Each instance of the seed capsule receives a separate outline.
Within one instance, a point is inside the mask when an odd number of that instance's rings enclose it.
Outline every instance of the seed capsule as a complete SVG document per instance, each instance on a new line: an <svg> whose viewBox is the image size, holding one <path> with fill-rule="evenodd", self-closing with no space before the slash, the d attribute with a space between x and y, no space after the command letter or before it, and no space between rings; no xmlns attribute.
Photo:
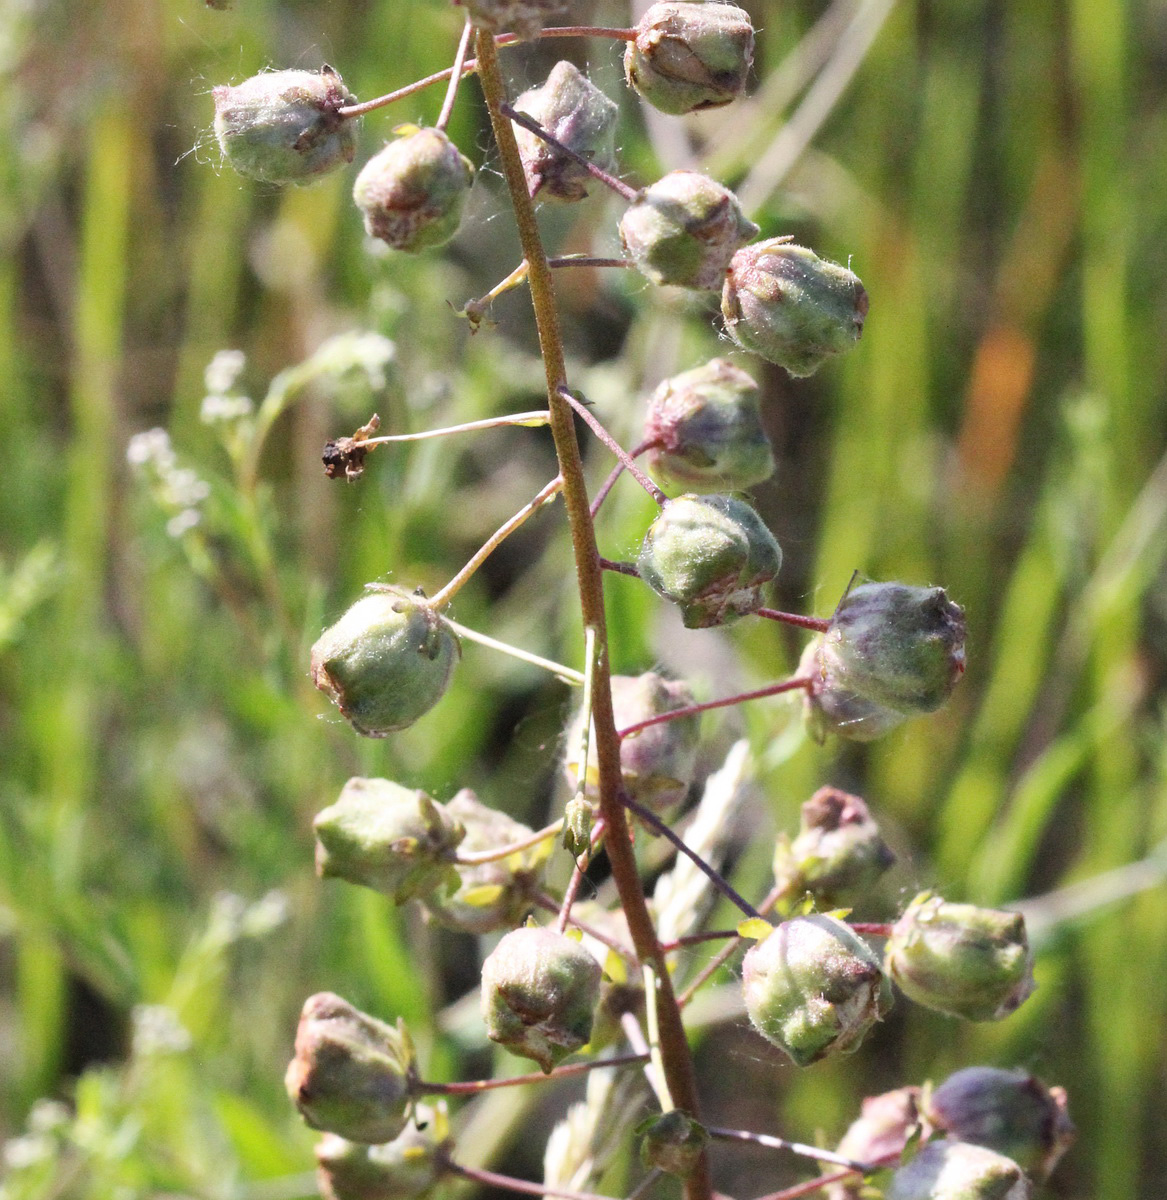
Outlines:
<svg viewBox="0 0 1167 1200"><path fill-rule="evenodd" d="M311 649L311 673L315 686L328 694L356 731L364 736L379 737L411 725L437 703L446 690L454 666L461 652L457 639L431 607L406 592L393 590L371 592L351 606L338 622L325 631Z"/></svg>
<svg viewBox="0 0 1167 1200"><path fill-rule="evenodd" d="M334 1134L327 1134L316 1146L317 1178L323 1200L423 1200L431 1194L446 1169L444 1158L449 1142L448 1120L444 1108L418 1104L414 1109L413 1120L393 1141L380 1145L354 1143Z"/></svg>
<svg viewBox="0 0 1167 1200"><path fill-rule="evenodd" d="M817 636L807 645L800 659L797 675L811 681L805 693L804 720L809 733L820 745L830 733L859 742L876 740L907 720L907 714L876 704L860 696L840 682L830 659L823 654L823 636Z"/></svg>
<svg viewBox="0 0 1167 1200"><path fill-rule="evenodd" d="M1020 1168L1015 1162L993 1151L963 1142L942 1139L928 1144L906 1165L896 1171L885 1193L885 1200L1030 1200L1031 1189Z"/></svg>
<svg viewBox="0 0 1167 1200"><path fill-rule="evenodd" d="M722 300L722 311L728 333L739 346L781 366L795 377L812 375L826 359L851 348L860 338L868 308L868 296L859 278L846 268L818 257L814 252L779 236L744 247L734 255L725 278Z"/></svg>
<svg viewBox="0 0 1167 1200"><path fill-rule="evenodd" d="M649 400L643 440L654 443L647 457L652 474L662 482L681 484L693 492L745 490L770 477L775 470L771 446L763 428L756 381L726 359L719 358L663 381Z"/></svg>
<svg viewBox="0 0 1167 1200"><path fill-rule="evenodd" d="M620 753L622 779L629 796L659 811L683 800L693 780L699 736L699 719L693 715L654 725L622 739ZM686 682L669 679L653 671L637 676L612 676L611 685L616 728L621 729L695 703L692 693ZM578 710L568 733L564 771L570 785L578 781L584 729L584 711ZM586 785L589 794L595 796L597 780L594 727L589 738L589 753Z"/></svg>
<svg viewBox="0 0 1167 1200"><path fill-rule="evenodd" d="M579 943L549 927L526 926L507 934L485 961L482 971L482 1011L490 1039L508 1048L512 1053L535 1060L545 1072L589 1041L600 989L601 971L599 963Z"/></svg>
<svg viewBox="0 0 1167 1200"><path fill-rule="evenodd" d="M860 1116L851 1124L836 1148L838 1154L857 1162L870 1163L903 1152L910 1137L918 1132L925 1140L932 1130L920 1114L919 1107L922 1090L918 1087L906 1086L863 1100ZM852 1177L829 1186L824 1191L829 1200L861 1200L867 1185L861 1177Z"/></svg>
<svg viewBox="0 0 1167 1200"><path fill-rule="evenodd" d="M702 290L719 290L734 252L759 231L745 216L733 192L707 177L691 170L672 171L643 191L625 212L618 227L625 250L640 271L657 285L673 285Z"/></svg>
<svg viewBox="0 0 1167 1200"><path fill-rule="evenodd" d="M929 1120L952 1138L989 1148L1014 1160L1032 1179L1045 1180L1077 1134L1068 1115L1065 1090L1049 1087L1027 1072L974 1066L954 1073L928 1095L926 1109Z"/></svg>
<svg viewBox="0 0 1167 1200"><path fill-rule="evenodd" d="M295 1053L285 1076L286 1089L310 1128L331 1131L351 1141L369 1143L389 1142L402 1132L408 1119L416 1068L412 1043L402 1021L394 1028L362 1012L335 994L319 993L305 1002L296 1036Z"/></svg>
<svg viewBox="0 0 1167 1200"><path fill-rule="evenodd" d="M549 839L503 858L473 866L454 864L456 883L453 891L433 890L422 898L427 912L443 926L474 934L482 934L515 927L531 910L553 842ZM466 835L458 849L464 854L495 849L529 838L533 831L526 825L480 802L471 789L462 789L445 807L447 815L465 829Z"/></svg>
<svg viewBox="0 0 1167 1200"><path fill-rule="evenodd" d="M754 32L747 12L729 3L701 3L664 2L651 5L636 26L636 38L628 43L623 61L627 80L640 96L662 112L677 115L728 104L743 92L753 60Z"/></svg>
<svg viewBox="0 0 1167 1200"><path fill-rule="evenodd" d="M363 167L354 184L353 199L363 215L366 233L387 243L391 248L413 253L443 245L456 234L474 174L472 165L442 131L430 128L407 128L397 140L390 142Z"/></svg>
<svg viewBox="0 0 1167 1200"><path fill-rule="evenodd" d="M530 117L559 142L604 170L611 170L615 164L615 132L619 109L613 102L570 62L561 60L552 70L544 84L521 94L514 103L515 110ZM530 195L541 199L575 202L586 197L592 177L583 166L524 127L515 124L515 134Z"/></svg>
<svg viewBox="0 0 1167 1200"><path fill-rule="evenodd" d="M384 779L355 777L347 781L336 803L322 811L315 819L317 873L323 878L335 877L382 892L400 904L456 882L452 859L466 832L455 815L424 793Z"/></svg>
<svg viewBox="0 0 1167 1200"><path fill-rule="evenodd" d="M743 959L744 998L751 1022L762 1035L785 1052L800 1067L832 1054L854 1050L873 1023L882 1017L891 1005L891 993L874 952L842 921L821 913L784 921L764 941L754 946Z"/></svg>
<svg viewBox="0 0 1167 1200"><path fill-rule="evenodd" d="M692 1174L709 1140L709 1136L703 1125L681 1110L673 1109L668 1112L649 1118L636 1130L642 1137L640 1148L641 1161L646 1167L658 1169L680 1178L686 1178Z"/></svg>
<svg viewBox="0 0 1167 1200"><path fill-rule="evenodd" d="M824 787L802 806L800 832L793 841L784 836L779 839L774 858L775 881L785 898L796 900L809 892L820 906L830 907L862 898L896 860L863 800L831 787Z"/></svg>
<svg viewBox="0 0 1167 1200"><path fill-rule="evenodd" d="M1000 1020L1010 1014L1033 992L1032 961L1022 914L948 902L929 892L922 892L911 903L894 926L885 950L887 973L911 1000L938 1011L976 1021Z"/></svg>
<svg viewBox="0 0 1167 1200"><path fill-rule="evenodd" d="M235 86L222 86L212 89L215 108L214 130L225 159L240 175L268 183L306 183L354 159L356 144L356 120L340 116L338 109L356 102L337 73L327 65L318 72L291 70L260 73Z"/></svg>
<svg viewBox="0 0 1167 1200"><path fill-rule="evenodd" d="M763 587L777 576L782 560L782 550L753 508L744 501L725 495L698 496L686 495L666 502L646 534L637 562L642 579L659 594L680 605L685 627L698 628L721 624L758 609L764 602Z"/></svg>

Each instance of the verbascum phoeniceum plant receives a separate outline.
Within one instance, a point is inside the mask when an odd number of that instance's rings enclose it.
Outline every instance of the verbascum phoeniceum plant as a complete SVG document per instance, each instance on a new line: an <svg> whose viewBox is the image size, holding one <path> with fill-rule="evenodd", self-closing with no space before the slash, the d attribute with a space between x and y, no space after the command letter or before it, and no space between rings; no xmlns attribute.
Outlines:
<svg viewBox="0 0 1167 1200"><path fill-rule="evenodd" d="M743 1008L754 1030L801 1068L855 1049L888 1012L896 995L967 1022L1005 1020L1033 991L1032 962L1022 915L919 893L891 923L855 923L848 916L894 859L865 800L826 785L804 804L799 832L778 839L769 894L744 898L720 872L749 757L742 743L710 777L682 838L673 825L697 774L701 713L783 694L799 705L810 737L869 741L943 706L965 671L965 613L941 588L921 581L854 582L826 619L768 608L767 590L782 568L783 551L748 496L775 469L751 363L760 358L802 378L859 342L870 302L858 275L784 236L762 237L729 187L684 168L635 188L617 174L618 105L571 61L559 62L539 85L512 96L504 63L508 46L538 38L623 41L625 82L649 105L672 116L732 104L748 86L755 42L749 14L730 3L661 1L629 29L567 25L561 0L464 0L465 25L448 70L360 103L334 68L274 70L214 91L215 133L226 164L260 184L303 184L353 163L362 149L361 119L430 85L449 81L434 127L400 126L356 173L352 193L368 234L401 255L430 252L455 236L476 178L472 163L446 132L463 77L477 75L524 260L495 290L461 310L476 330L502 291L528 288L545 377L546 406L415 434L382 433L377 415L324 447L325 473L358 488L372 452L397 441L510 427L549 427L559 469L433 596L405 581L372 583L311 647L310 678L360 737L391 737L440 707L468 640L526 658L579 691L563 754L567 801L536 831L462 790L444 801L394 779L352 777L315 819L317 873L418 905L439 925L492 939L481 973L480 1010L487 1037L539 1070L499 1080L429 1081L404 1022L362 1012L330 991L306 999L285 1084L304 1121L323 1134L317 1149L320 1191L331 1200L411 1200L455 1178L518 1192L590 1200L605 1148L635 1146L643 1169L628 1193L642 1198L678 1179L688 1200L708 1200L719 1187L707 1153L712 1141L754 1143L813 1163L808 1181L769 1197L884 1195L889 1200L1021 1200L1042 1184L1073 1135L1064 1094L1027 1073L972 1065L938 1084L909 1085L867 1099L837 1150L800 1143L768 1130L720 1129L707 1120L684 1018L694 996L739 950ZM554 283L559 271L636 269L654 286L719 297L728 356L678 367L646 400L642 441L627 450L600 422L568 374ZM810 636L794 674L751 691L698 702L686 680L655 671L612 675L603 586L609 572L636 577L696 631L748 619L783 622ZM450 613L457 593L509 534L561 497L574 560L581 627L576 668L556 663L462 626ZM551 1135L541 1183L501 1176L460 1159L458 1098L593 1071L585 1105ZM621 197L620 257L553 256L544 243L537 206L575 204L600 187ZM596 536L596 512L625 473L659 506L633 562L608 559ZM578 437L596 438L615 459L604 485L588 490ZM701 928L717 893L740 909L741 923L728 931ZM612 882L610 906L580 898L589 871L602 863ZM575 862L558 894L544 876L554 854ZM724 943L698 970L682 949ZM673 870L660 874L661 846L677 855Z"/></svg>

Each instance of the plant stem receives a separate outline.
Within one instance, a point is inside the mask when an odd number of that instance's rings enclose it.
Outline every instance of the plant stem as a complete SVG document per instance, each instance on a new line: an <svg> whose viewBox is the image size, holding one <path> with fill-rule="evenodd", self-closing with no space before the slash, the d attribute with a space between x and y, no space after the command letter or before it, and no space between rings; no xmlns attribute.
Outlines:
<svg viewBox="0 0 1167 1200"><path fill-rule="evenodd" d="M612 1197L537 1184L483 1169L466 1167L447 1160L446 1169L451 1173L486 1186L517 1192L525 1195L558 1197L564 1200L613 1200Z"/></svg>
<svg viewBox="0 0 1167 1200"><path fill-rule="evenodd" d="M896 1151L880 1157L860 1169L846 1168L758 1198L758 1200L797 1200L801 1197L812 1194L824 1187L847 1180L858 1174L866 1174L882 1166L890 1165L900 1160L903 1151Z"/></svg>
<svg viewBox="0 0 1167 1200"><path fill-rule="evenodd" d="M668 953L688 946L702 944L706 942L727 939L734 939L739 936L736 929L727 929L723 930L713 930L684 935L671 942L662 943L662 948Z"/></svg>
<svg viewBox="0 0 1167 1200"><path fill-rule="evenodd" d="M669 499L635 463L632 457L607 430L592 413L587 405L576 397L564 386L561 390L561 394L568 404L577 412L597 437L620 461L623 466L637 481L657 504L663 506Z"/></svg>
<svg viewBox="0 0 1167 1200"><path fill-rule="evenodd" d="M772 1136L743 1130L736 1130L713 1127L707 1127L707 1132L712 1138L752 1143L768 1148L786 1150L798 1155L844 1167L853 1172L862 1173L868 1169L865 1164L830 1151Z"/></svg>
<svg viewBox="0 0 1167 1200"><path fill-rule="evenodd" d="M562 340L552 278L526 183L512 124L500 112L506 96L493 39L479 32L477 46L480 75L523 250L530 269L530 289L546 377L552 431L560 467L576 565L583 626L594 628L597 648L593 692L593 716L601 814L608 829L607 854L635 950L642 962L656 963L659 979L655 998L661 1030L661 1053L671 1092L678 1105L699 1120L699 1101L694 1067L667 968L646 903L621 801L620 745L615 728L611 691L602 575L582 463L570 408L562 393L567 384ZM685 1184L686 1200L710 1200L712 1188L705 1156Z"/></svg>
<svg viewBox="0 0 1167 1200"><path fill-rule="evenodd" d="M509 536L531 517L539 508L563 489L563 478L558 476L544 487L531 501L505 522L479 549L456 575L427 602L436 610L440 610L448 605L457 593L476 572L494 550Z"/></svg>
<svg viewBox="0 0 1167 1200"><path fill-rule="evenodd" d="M690 859L710 880L716 888L750 918L760 918L761 914L750 905L717 871L689 846L684 841L675 831L647 808L641 805L626 794L622 796L624 805L655 832L666 839L681 853Z"/></svg>
<svg viewBox="0 0 1167 1200"><path fill-rule="evenodd" d="M572 686L581 686L584 682L583 674L567 666L534 654L498 640L455 621L444 613L441 620L460 637L473 641L517 659L542 668L548 671Z"/></svg>
<svg viewBox="0 0 1167 1200"><path fill-rule="evenodd" d="M640 578L640 574L638 569L633 563L627 562L617 561L601 558L601 565L603 570L622 574L636 578Z"/></svg>
<svg viewBox="0 0 1167 1200"><path fill-rule="evenodd" d="M591 514L594 519L607 496L626 467L622 457L613 468L609 475L592 500ZM630 459L635 459L650 449L660 445L659 439L650 438L644 440L627 453Z"/></svg>
<svg viewBox="0 0 1167 1200"><path fill-rule="evenodd" d="M685 706L646 719L619 731L617 736L622 739L639 732L648 727L718 708L737 705L747 701L779 694L798 689L808 689L812 683L811 679L796 677L767 687L721 699Z"/></svg>
<svg viewBox="0 0 1167 1200"><path fill-rule="evenodd" d="M552 258L548 260L550 266L554 269L576 267L611 268L630 268L634 265L627 260L622 258L601 257L589 256L583 254Z"/></svg>
<svg viewBox="0 0 1167 1200"><path fill-rule="evenodd" d="M499 847L477 852L456 853L454 860L455 866L476 866L492 863L531 848L558 835L563 825L562 818L522 840Z"/></svg>
<svg viewBox="0 0 1167 1200"><path fill-rule="evenodd" d="M550 416L547 410L535 410L527 412L510 414L468 422L456 425L406 434L386 435L364 439L358 444L368 447L385 444L419 441L454 434L514 426L532 428L543 426L549 424Z"/></svg>
<svg viewBox="0 0 1167 1200"><path fill-rule="evenodd" d="M589 923L578 919L573 912L568 923L607 947L630 964L635 965L636 961L635 953L616 939ZM551 895L545 893L535 897L534 902L541 908L558 916L561 910L561 903L556 901Z"/></svg>
<svg viewBox="0 0 1167 1200"><path fill-rule="evenodd" d="M819 632L826 632L830 627L830 620L780 611L763 607L756 610L756 615L786 624Z"/></svg>
<svg viewBox="0 0 1167 1200"><path fill-rule="evenodd" d="M637 189L631 187L596 165L589 159L573 150L550 134L537 122L525 114L519 112L507 103L500 107L503 115L535 135L558 152L571 160L584 169L593 177L630 203L635 202L640 193Z"/></svg>
<svg viewBox="0 0 1167 1200"><path fill-rule="evenodd" d="M863 923L849 923L852 930L856 934L864 936L886 938L890 937L893 931L893 925L889 923Z"/></svg>
<svg viewBox="0 0 1167 1200"><path fill-rule="evenodd" d="M449 124L458 89L463 73L468 49L473 32L473 25L468 17L463 28L454 63L451 69L449 86L434 128L444 132Z"/></svg>
<svg viewBox="0 0 1167 1200"><path fill-rule="evenodd" d="M485 1091L548 1082L585 1073L598 1068L630 1066L647 1062L649 1055L644 1052L578 1062L554 1068L550 1073L539 1072L504 1078L443 1083L420 1081L413 1085L413 1091L418 1095L458 1095L475 1094Z"/></svg>

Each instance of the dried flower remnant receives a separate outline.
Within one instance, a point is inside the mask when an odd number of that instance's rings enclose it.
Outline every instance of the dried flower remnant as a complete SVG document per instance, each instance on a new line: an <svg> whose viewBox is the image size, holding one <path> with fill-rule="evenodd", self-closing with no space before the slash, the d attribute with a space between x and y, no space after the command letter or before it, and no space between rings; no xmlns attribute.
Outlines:
<svg viewBox="0 0 1167 1200"><path fill-rule="evenodd" d="M287 1090L309 1127L335 1133L351 1141L370 1143L390 1142L402 1132L408 1120L416 1071L414 1048L402 1021L392 1027L364 1013L333 993L318 993L305 1002L296 1036L295 1055L288 1067L285 1080Z"/></svg>
<svg viewBox="0 0 1167 1200"><path fill-rule="evenodd" d="M687 169L670 172L639 194L623 215L619 227L622 244L633 263L652 283L702 290L720 290L733 254L759 230L745 215L732 191L702 174Z"/></svg>
<svg viewBox="0 0 1167 1200"><path fill-rule="evenodd" d="M625 51L624 65L627 82L640 96L660 111L675 115L729 104L743 92L753 60L754 32L747 12L733 4L665 2L652 5L642 16Z"/></svg>
<svg viewBox="0 0 1167 1200"><path fill-rule="evenodd" d="M615 164L615 134L619 107L570 62L561 60L552 70L544 83L521 94L514 102L515 109L533 119L555 140L604 170L611 170ZM522 126L515 124L515 133L530 194L540 199L576 202L586 197L592 177L582 165Z"/></svg>
<svg viewBox="0 0 1167 1200"><path fill-rule="evenodd" d="M432 128L402 127L397 139L388 144L363 167L354 184L353 200L362 212L367 233L394 249L414 253L443 245L456 234L474 174L471 162L461 154L443 131Z"/></svg>
<svg viewBox="0 0 1167 1200"><path fill-rule="evenodd" d="M240 174L265 183L306 183L354 159L356 144L356 120L342 116L338 110L355 102L338 73L325 64L318 73L300 70L287 70L261 73L236 86L222 86L214 88L215 132L225 160Z"/></svg>

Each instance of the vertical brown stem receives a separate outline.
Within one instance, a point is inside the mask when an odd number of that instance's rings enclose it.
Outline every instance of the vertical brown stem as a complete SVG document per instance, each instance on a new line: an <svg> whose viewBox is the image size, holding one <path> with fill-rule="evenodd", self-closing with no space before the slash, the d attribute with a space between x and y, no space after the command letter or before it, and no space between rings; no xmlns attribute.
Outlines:
<svg viewBox="0 0 1167 1200"><path fill-rule="evenodd" d="M546 377L552 433L563 479L563 493L573 542L583 623L595 631L597 651L593 687L593 709L601 814L609 831L605 846L636 952L642 961L652 963L658 979L657 1004L661 1056L669 1091L676 1105L699 1119L699 1106L693 1063L667 968L644 898L621 799L620 744L616 733L612 703L601 568L572 413L562 394L567 385L563 348L551 270L540 237L532 202L528 193L512 125L500 112L507 99L494 40L480 31L477 36L478 72L491 120L525 258L529 267L529 283ZM711 1200L711 1183L705 1157L685 1185L686 1200Z"/></svg>

